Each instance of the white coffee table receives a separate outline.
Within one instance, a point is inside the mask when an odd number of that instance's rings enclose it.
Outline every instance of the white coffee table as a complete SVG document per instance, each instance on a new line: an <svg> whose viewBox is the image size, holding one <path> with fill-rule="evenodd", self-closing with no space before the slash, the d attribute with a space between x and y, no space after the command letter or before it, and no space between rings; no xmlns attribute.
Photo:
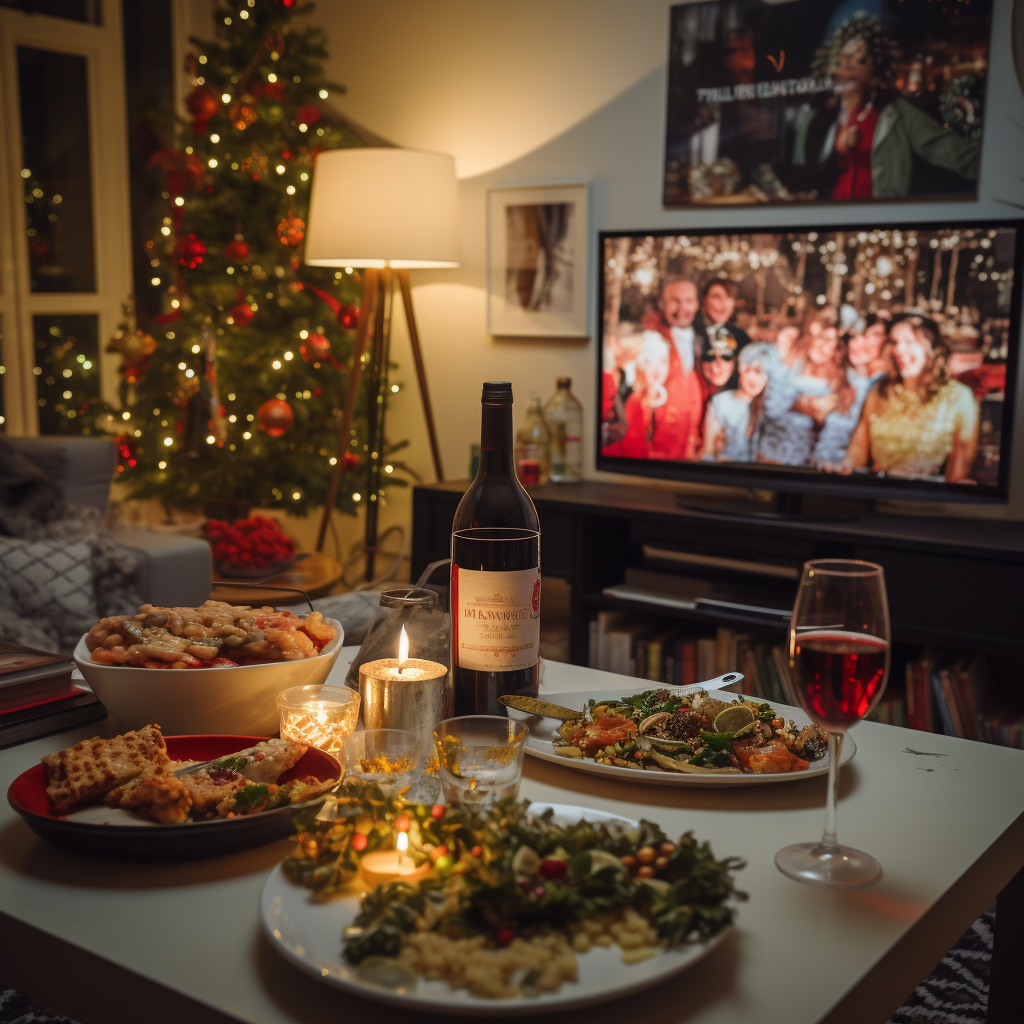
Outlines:
<svg viewBox="0 0 1024 1024"><path fill-rule="evenodd" d="M775 850L791 842L819 837L823 819L825 780L732 790L684 789L605 781L562 766L527 758L521 794L532 799L594 807L656 821L670 834L692 829L720 855L739 855L748 861L738 883L749 893L732 936L695 971L632 1000L611 1004L599 1019L740 1024L759 1022L881 1024L1024 865L1024 752L864 722L856 728L857 758L841 777L839 839L873 853L885 868L883 880L869 889L843 893L802 886L780 875L773 864ZM282 961L260 934L257 900L265 877L289 850L287 841L219 859L163 865L136 865L89 859L38 840L5 803L0 808L0 980L83 1024L225 1024L334 1024L340 1021L408 1024L409 1015L323 987ZM3 787L41 756L97 732L113 735L118 724L107 722L0 751L0 783ZM635 680L548 662L543 687L550 692L634 686ZM594 1010L560 1015L560 1024L594 1024ZM1012 938L1010 914L999 914L997 958L1003 933ZM354 649L346 649L332 675L341 680Z"/></svg>

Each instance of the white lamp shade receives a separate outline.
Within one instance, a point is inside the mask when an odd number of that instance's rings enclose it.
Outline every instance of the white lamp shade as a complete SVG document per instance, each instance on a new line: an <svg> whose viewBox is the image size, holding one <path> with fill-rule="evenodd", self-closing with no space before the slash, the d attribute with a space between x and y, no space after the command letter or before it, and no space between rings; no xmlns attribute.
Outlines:
<svg viewBox="0 0 1024 1024"><path fill-rule="evenodd" d="M411 268L459 267L458 193L453 156L444 154L397 148L354 148L321 152L314 167L306 237L305 262L310 265Z"/></svg>

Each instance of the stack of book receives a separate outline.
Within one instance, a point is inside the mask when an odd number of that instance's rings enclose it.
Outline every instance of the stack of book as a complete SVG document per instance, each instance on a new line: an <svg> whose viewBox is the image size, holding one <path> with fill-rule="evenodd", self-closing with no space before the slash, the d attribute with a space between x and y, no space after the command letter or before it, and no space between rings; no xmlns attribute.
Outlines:
<svg viewBox="0 0 1024 1024"><path fill-rule="evenodd" d="M713 635L696 633L678 624L655 622L626 611L600 611L590 623L589 667L669 685L686 685L710 679L725 672L738 671L744 674L743 690L750 695L777 703L794 705L798 703L790 675L785 646L779 642L777 633L771 635L742 632L720 626Z"/></svg>
<svg viewBox="0 0 1024 1024"><path fill-rule="evenodd" d="M0 748L104 717L106 712L93 694L72 682L73 661L66 657L0 641Z"/></svg>

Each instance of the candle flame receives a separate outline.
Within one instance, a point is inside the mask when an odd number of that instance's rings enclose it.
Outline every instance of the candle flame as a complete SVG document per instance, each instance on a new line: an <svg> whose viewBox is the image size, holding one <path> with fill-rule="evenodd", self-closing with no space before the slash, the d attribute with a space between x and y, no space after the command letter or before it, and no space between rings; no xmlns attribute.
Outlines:
<svg viewBox="0 0 1024 1024"><path fill-rule="evenodd" d="M409 839L408 834L404 832L400 832L397 837L396 842L396 848L400 853L404 853L408 848Z"/></svg>
<svg viewBox="0 0 1024 1024"><path fill-rule="evenodd" d="M409 641L404 624L401 629L399 644L398 662L397 669L400 674L402 671L404 662L408 660L409 656Z"/></svg>
<svg viewBox="0 0 1024 1024"><path fill-rule="evenodd" d="M323 725L327 722L327 714L324 703L323 701L316 701L315 706L317 711L316 720L318 724Z"/></svg>

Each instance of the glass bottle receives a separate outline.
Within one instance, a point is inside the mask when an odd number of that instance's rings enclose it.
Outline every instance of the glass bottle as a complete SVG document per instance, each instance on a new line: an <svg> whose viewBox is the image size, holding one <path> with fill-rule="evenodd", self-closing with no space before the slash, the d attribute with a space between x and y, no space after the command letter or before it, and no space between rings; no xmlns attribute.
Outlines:
<svg viewBox="0 0 1024 1024"><path fill-rule="evenodd" d="M460 503L453 520L451 580L451 661L456 715L506 715L497 698L506 694L538 694L540 569L540 523L532 501L515 475L512 421L512 387L508 382L488 382L483 385L480 465L476 476Z"/></svg>
<svg viewBox="0 0 1024 1024"><path fill-rule="evenodd" d="M556 382L557 390L544 407L543 415L551 436L549 475L552 483L579 483L583 477L582 433L583 408L571 391L571 378L561 377Z"/></svg>
<svg viewBox="0 0 1024 1024"><path fill-rule="evenodd" d="M550 435L544 419L539 397L533 396L523 423L516 435L515 456L516 473L521 483L530 486L548 483Z"/></svg>

